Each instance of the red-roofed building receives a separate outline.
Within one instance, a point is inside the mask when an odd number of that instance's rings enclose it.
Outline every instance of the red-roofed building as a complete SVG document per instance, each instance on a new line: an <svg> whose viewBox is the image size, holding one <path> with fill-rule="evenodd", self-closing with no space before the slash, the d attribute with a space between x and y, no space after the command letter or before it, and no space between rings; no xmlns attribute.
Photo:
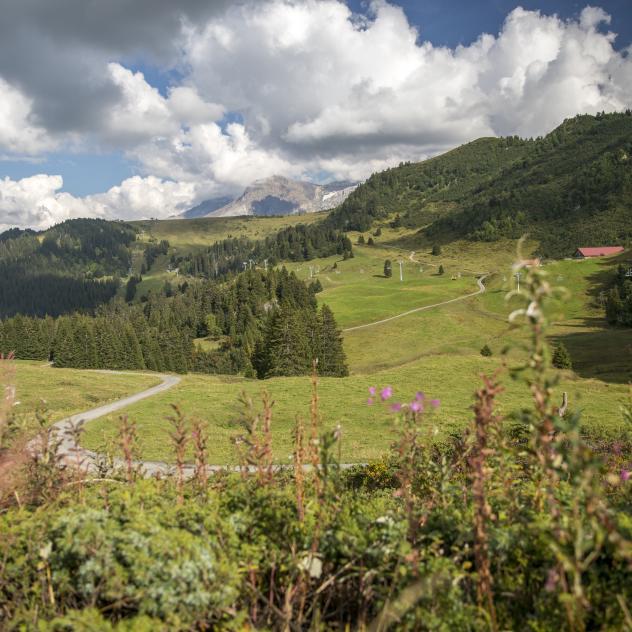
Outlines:
<svg viewBox="0 0 632 632"><path fill-rule="evenodd" d="M606 247L586 247L578 248L574 255L575 258L585 258L607 256L615 255L624 252L624 248L620 246L608 246Z"/></svg>

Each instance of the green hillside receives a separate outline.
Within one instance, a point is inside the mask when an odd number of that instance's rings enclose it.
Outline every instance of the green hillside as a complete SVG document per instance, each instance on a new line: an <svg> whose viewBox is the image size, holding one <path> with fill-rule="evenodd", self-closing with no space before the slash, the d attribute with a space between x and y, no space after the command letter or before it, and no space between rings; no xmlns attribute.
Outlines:
<svg viewBox="0 0 632 632"><path fill-rule="evenodd" d="M632 115L627 113L591 116L583 115L568 120L543 138L523 140L516 137L480 139L435 158L419 163L407 163L372 176L349 197L327 220L334 226L350 230L368 231L375 220L401 215L394 221L410 228L421 229L421 235L430 243L448 243L456 238L490 242L503 238L516 238L526 233L539 242L541 254L552 257L569 255L581 244L629 244L632 240Z"/></svg>
<svg viewBox="0 0 632 632"><path fill-rule="evenodd" d="M0 234L0 318L18 313L38 315L56 315L76 310L89 310L111 299L117 291L119 282L111 277L126 274L132 260L132 248L136 238L136 231L129 224L88 219L69 220L42 232L10 230Z"/></svg>

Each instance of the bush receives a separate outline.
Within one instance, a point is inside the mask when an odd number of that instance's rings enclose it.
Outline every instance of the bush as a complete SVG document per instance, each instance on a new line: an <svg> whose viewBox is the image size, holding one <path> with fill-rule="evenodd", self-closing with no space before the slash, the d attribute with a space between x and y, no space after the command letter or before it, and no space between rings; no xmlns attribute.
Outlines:
<svg viewBox="0 0 632 632"><path fill-rule="evenodd" d="M488 357L493 356L492 351L489 346L486 344L481 348L480 352L481 356Z"/></svg>
<svg viewBox="0 0 632 632"><path fill-rule="evenodd" d="M441 255L442 251L441 246L438 244L434 244L432 248L432 254L433 256L437 256Z"/></svg>
<svg viewBox="0 0 632 632"><path fill-rule="evenodd" d="M445 272L444 266L442 265L440 265L438 269L438 273L439 275L443 275Z"/></svg>

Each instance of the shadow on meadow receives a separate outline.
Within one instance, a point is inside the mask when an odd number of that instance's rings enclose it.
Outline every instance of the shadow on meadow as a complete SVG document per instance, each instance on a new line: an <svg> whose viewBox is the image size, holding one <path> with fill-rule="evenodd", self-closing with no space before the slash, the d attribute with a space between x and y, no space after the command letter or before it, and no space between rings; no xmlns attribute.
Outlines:
<svg viewBox="0 0 632 632"><path fill-rule="evenodd" d="M552 337L553 343L563 343L569 351L573 361L573 369L580 377L597 379L611 383L624 384L632 382L632 329L609 325L606 320L603 304L603 295L614 284L616 268L619 264L632 265L632 252L627 252L615 258L597 262L598 270L587 276L587 286L586 293L590 298L590 302L599 315L587 315L564 324L566 333Z"/></svg>

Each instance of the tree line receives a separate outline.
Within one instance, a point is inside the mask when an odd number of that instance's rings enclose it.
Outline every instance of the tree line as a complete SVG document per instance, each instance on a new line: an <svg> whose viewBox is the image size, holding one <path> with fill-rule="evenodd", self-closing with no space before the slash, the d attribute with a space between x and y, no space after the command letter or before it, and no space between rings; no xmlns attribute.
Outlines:
<svg viewBox="0 0 632 632"><path fill-rule="evenodd" d="M315 224L307 225L302 224L286 228L261 240L256 241L245 238L230 238L218 241L201 253L172 257L172 266L177 267L184 274L198 277L215 278L242 271L255 265L262 266L267 260L267 265L273 266L282 261L305 261L320 257L327 257L337 254L348 257L352 250L351 239L337 230L320 222Z"/></svg>
<svg viewBox="0 0 632 632"><path fill-rule="evenodd" d="M131 262L131 246L136 238L136 231L127 224L101 220L79 219L66 221L42 233L12 229L0 235L0 317L8 317L19 313L40 316L48 315L57 316L67 312L91 310L108 301L115 295L119 285L118 275L126 274Z"/></svg>
<svg viewBox="0 0 632 632"><path fill-rule="evenodd" d="M143 302L128 305L120 298L97 308L94 315L76 313L64 316L39 318L19 315L0 321L0 352L14 352L19 359L50 360L58 367L117 369L145 369L157 371L241 374L263 378L281 375L298 375L310 372L313 360L318 359L320 375L346 376L347 370L341 335L331 311L326 305L318 311L315 295L321 285L312 283L309 287L293 273L283 269L270 271L248 270L228 282L198 280L150 293ZM209 351L194 342L202 337L215 340L217 348Z"/></svg>
<svg viewBox="0 0 632 632"><path fill-rule="evenodd" d="M614 283L606 295L605 308L606 318L610 324L632 327L632 277L627 276L627 268L620 264L617 269L615 276ZM632 266L628 268L632 270Z"/></svg>

